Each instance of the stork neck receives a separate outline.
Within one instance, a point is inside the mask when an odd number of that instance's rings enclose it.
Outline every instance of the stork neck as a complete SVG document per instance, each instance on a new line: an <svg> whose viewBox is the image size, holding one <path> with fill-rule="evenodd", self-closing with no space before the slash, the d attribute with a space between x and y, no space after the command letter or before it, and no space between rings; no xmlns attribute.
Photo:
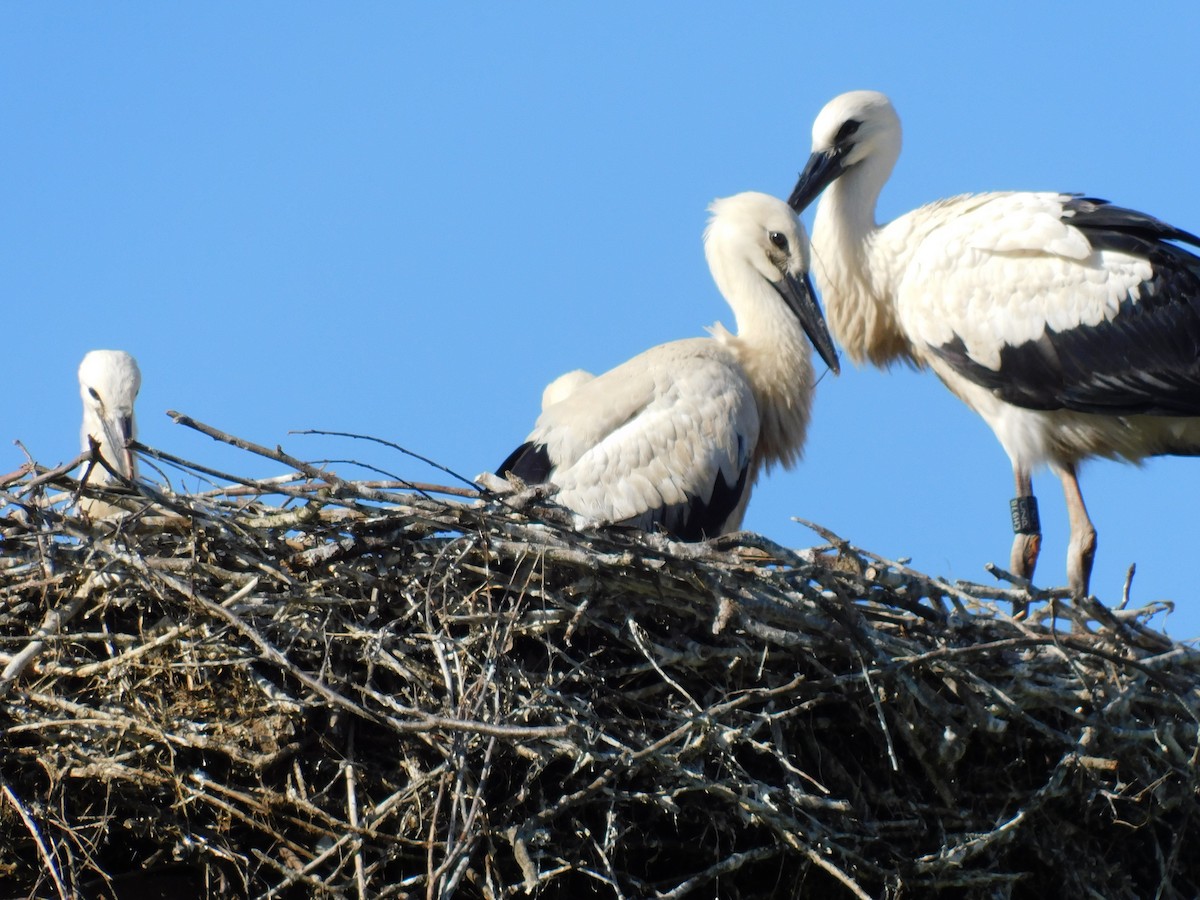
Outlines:
<svg viewBox="0 0 1200 900"><path fill-rule="evenodd" d="M754 395L760 418L760 431L755 464L770 469L776 462L790 468L797 460L804 441L810 410L813 375L809 342L798 320L772 286L757 272L747 271L732 285L718 283L735 313L737 336L720 329L713 333L736 354Z"/></svg>
<svg viewBox="0 0 1200 900"><path fill-rule="evenodd" d="M846 172L827 188L818 206L812 234L812 251L815 278L823 300L831 333L856 363L869 359L875 365L886 365L898 360L912 361L895 315L893 267L884 249L886 228L881 228L875 221L877 199L890 168L870 167L871 159Z"/></svg>
<svg viewBox="0 0 1200 900"><path fill-rule="evenodd" d="M100 453L114 468L118 467L106 445L105 434L102 422L89 410L85 410L80 435L81 450L86 453L90 450L90 438L93 438L100 443ZM98 484L105 484L111 481L112 477L104 467L97 464L91 469L90 482Z"/></svg>
<svg viewBox="0 0 1200 900"><path fill-rule="evenodd" d="M835 217L841 231L845 233L845 240L863 244L878 228L875 217L878 200L883 183L869 165L868 161L855 166L827 187L820 201L815 222L823 218Z"/></svg>

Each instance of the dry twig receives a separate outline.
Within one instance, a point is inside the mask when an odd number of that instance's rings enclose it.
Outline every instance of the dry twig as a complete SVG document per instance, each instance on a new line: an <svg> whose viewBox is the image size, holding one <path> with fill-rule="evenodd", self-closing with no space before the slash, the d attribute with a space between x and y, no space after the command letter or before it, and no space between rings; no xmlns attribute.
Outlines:
<svg viewBox="0 0 1200 900"><path fill-rule="evenodd" d="M691 546L621 530L574 533L528 491L529 512L402 480L358 482L175 414L182 423L295 470L271 479L235 477L138 445L138 452L215 485L193 495L142 482L116 491L76 482L73 465L46 470L31 464L0 479L0 780L0 875L21 895L103 897L169 883L177 896L519 896L926 897L1155 896L1175 900L1200 894L1200 654L1153 629L1150 609L1092 606L1072 615L1085 629L1068 635L996 609L1026 589L948 583L861 550L819 527L830 548L795 552L749 534ZM123 503L132 515L91 523L68 507L74 493Z"/></svg>

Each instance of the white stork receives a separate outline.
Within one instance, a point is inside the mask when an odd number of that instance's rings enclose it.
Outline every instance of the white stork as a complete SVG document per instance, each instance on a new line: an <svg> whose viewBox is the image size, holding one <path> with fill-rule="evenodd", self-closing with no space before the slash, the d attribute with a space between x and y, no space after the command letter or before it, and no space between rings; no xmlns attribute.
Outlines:
<svg viewBox="0 0 1200 900"><path fill-rule="evenodd" d="M595 376L591 373L581 369L576 369L562 375L550 382L543 391L542 400L542 411L556 403L564 400L576 391L582 385L592 380Z"/></svg>
<svg viewBox="0 0 1200 900"><path fill-rule="evenodd" d="M661 530L681 540L699 540L738 528L756 477L777 462L789 468L800 455L808 423L814 380L806 334L835 373L839 364L807 274L808 244L798 220L782 200L752 192L714 201L704 238L705 254L717 286L733 310L738 328L736 336L717 323L709 336L662 344L576 387L571 395L545 408L525 442L499 467L498 475L510 473L527 483L554 483L557 501L575 513L581 523L618 524Z"/></svg>
<svg viewBox="0 0 1200 900"><path fill-rule="evenodd" d="M799 213L824 189L812 229L815 271L832 331L852 359L882 365L900 361L931 368L944 384L988 423L1011 459L1017 496L1011 503L1015 539L1010 560L1014 573L1031 579L1042 538L1030 476L1039 465L1048 464L1063 484L1071 530L1067 567L1069 586L1077 597L1087 596L1097 539L1076 481L1079 462L1093 456L1139 460L1146 456L1200 454L1200 259L1175 242L1200 245L1199 238L1142 213L1074 194L1003 192L963 195L931 203L880 227L875 221L876 201L901 151L901 124L887 96L860 90L834 98L814 122L812 153L788 202Z"/></svg>
<svg viewBox="0 0 1200 900"><path fill-rule="evenodd" d="M135 359L125 351L93 350L84 356L78 371L83 408L81 443L82 450L89 450L91 438L99 444L100 454L113 470L129 480L137 477L136 459L127 445L136 435L134 405L140 386L141 376ZM100 517L122 510L100 501L85 499L81 505L91 516ZM89 483L110 484L114 479L101 465L91 467Z"/></svg>

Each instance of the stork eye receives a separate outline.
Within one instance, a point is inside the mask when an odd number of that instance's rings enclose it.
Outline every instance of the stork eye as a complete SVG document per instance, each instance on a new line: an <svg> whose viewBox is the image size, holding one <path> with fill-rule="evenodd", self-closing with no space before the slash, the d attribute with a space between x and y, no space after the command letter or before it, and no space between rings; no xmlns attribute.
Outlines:
<svg viewBox="0 0 1200 900"><path fill-rule="evenodd" d="M788 241L786 236L779 232L769 232L769 239L773 245L782 251L788 252Z"/></svg>
<svg viewBox="0 0 1200 900"><path fill-rule="evenodd" d="M840 144L852 137L857 132L861 125L860 121L851 119L844 122L835 135L835 143Z"/></svg>
<svg viewBox="0 0 1200 900"><path fill-rule="evenodd" d="M97 391L93 387L88 387L88 392L92 398L98 402L100 402L101 399Z"/></svg>

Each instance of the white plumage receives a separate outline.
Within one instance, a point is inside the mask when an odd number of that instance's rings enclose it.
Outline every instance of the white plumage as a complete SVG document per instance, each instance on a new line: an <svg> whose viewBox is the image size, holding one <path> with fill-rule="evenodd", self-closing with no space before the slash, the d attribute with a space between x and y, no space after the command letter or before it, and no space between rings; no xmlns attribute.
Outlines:
<svg viewBox="0 0 1200 900"><path fill-rule="evenodd" d="M125 478L132 479L137 477L136 459L126 445L137 436L134 405L140 386L141 378L137 363L131 355L123 351L95 350L85 354L78 371L83 410L81 433L81 448L87 452L92 438L98 443L101 455L111 468ZM91 516L100 517L122 511L106 503L85 498L81 505ZM90 469L89 482L95 484L110 484L114 478L98 463Z"/></svg>
<svg viewBox="0 0 1200 900"><path fill-rule="evenodd" d="M564 400L576 391L582 385L592 380L595 376L591 373L581 369L576 369L562 375L550 382L543 391L542 400L542 411L556 403Z"/></svg>
<svg viewBox="0 0 1200 900"><path fill-rule="evenodd" d="M1071 524L1067 580L1076 595L1086 596L1097 538L1079 491L1076 467L1089 456L1137 460L1150 455L1200 453L1200 274L1200 261L1176 242L1200 245L1198 238L1144 214L1093 199L1061 193L1001 192L959 196L929 204L880 227L875 221L876 200L900 153L900 122L886 95L858 90L835 98L821 110L813 126L813 151L789 202L798 213L824 189L813 227L814 271L833 333L854 361L885 365L900 360L931 369L961 399L985 419L1011 458L1018 497L1013 502L1015 539L1011 562L1015 573L1031 579L1041 541L1030 477L1038 466L1049 465L1063 483Z"/></svg>
<svg viewBox="0 0 1200 900"><path fill-rule="evenodd" d="M744 193L712 203L704 248L715 282L733 310L739 330L735 336L716 324L710 336L662 344L595 378L578 383L570 394L545 408L527 439L501 466L498 474L512 473L527 483L553 482L557 500L586 522L628 524L694 541L738 528L758 472L778 462L789 468L801 454L814 385L807 335L836 372L837 360L807 276L808 244L799 222L784 202L760 193Z"/></svg>

